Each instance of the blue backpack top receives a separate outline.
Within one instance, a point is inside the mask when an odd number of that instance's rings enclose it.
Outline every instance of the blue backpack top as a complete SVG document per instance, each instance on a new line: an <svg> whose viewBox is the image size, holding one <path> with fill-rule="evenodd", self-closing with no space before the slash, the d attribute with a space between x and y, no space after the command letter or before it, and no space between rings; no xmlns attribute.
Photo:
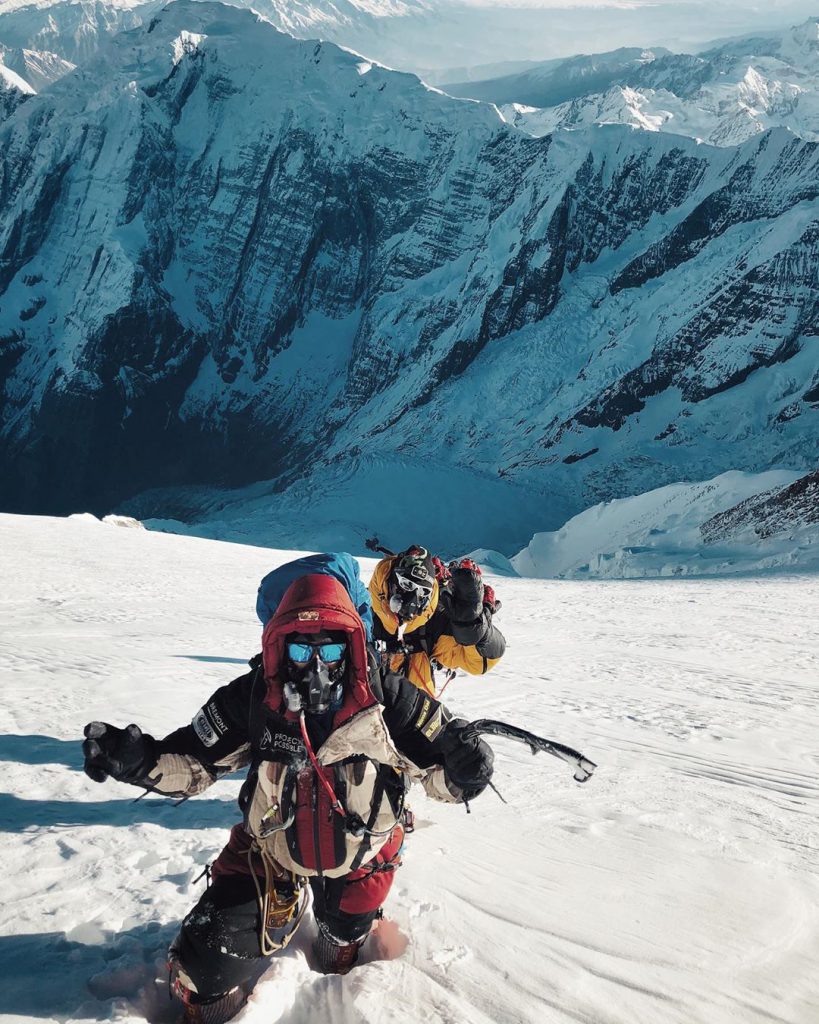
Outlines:
<svg viewBox="0 0 819 1024"><path fill-rule="evenodd" d="M347 552L312 554L287 563L273 570L262 579L259 587L256 608L257 615L264 627L275 613L285 592L294 581L306 575L330 575L339 581L346 589L365 627L368 643L373 637L373 616L369 592L360 578L360 567L358 561Z"/></svg>

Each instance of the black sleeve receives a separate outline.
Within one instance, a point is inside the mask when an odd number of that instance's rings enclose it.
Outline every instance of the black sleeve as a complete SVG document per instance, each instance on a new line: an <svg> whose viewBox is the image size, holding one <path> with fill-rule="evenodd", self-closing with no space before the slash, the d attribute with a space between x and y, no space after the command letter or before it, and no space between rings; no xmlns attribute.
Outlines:
<svg viewBox="0 0 819 1024"><path fill-rule="evenodd" d="M440 738L452 716L442 704L415 686L404 677L381 668L380 673L381 686L383 695L384 719L391 737L398 750L422 769L443 763L440 747Z"/></svg>
<svg viewBox="0 0 819 1024"><path fill-rule="evenodd" d="M212 765L228 757L250 740L250 716L254 686L262 684L263 676L261 666L254 658L251 671L217 690L194 716L191 724L178 729L156 743L156 755L168 753L189 755L206 765Z"/></svg>
<svg viewBox="0 0 819 1024"><path fill-rule="evenodd" d="M496 634L501 638L502 645L504 639L497 627L492 623L492 615L488 608L484 606L480 609L480 614L469 623L457 622L454 617L449 619L449 629L456 642L465 647L477 647L479 652L485 657L500 657L503 652L503 646L500 654L485 654L481 649L486 643L491 644L492 635Z"/></svg>
<svg viewBox="0 0 819 1024"><path fill-rule="evenodd" d="M482 616L486 626L486 632L482 639L476 643L476 649L478 653L488 660L500 659L504 655L506 645L504 636L494 624L492 612L484 605Z"/></svg>

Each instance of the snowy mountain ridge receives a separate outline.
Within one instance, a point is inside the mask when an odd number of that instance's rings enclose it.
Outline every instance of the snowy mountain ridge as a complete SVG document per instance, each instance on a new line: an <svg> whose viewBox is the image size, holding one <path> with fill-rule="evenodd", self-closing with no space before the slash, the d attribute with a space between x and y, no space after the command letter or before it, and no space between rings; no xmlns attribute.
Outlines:
<svg viewBox="0 0 819 1024"><path fill-rule="evenodd" d="M0 88L12 92L18 92L25 96L33 95L35 91L23 78L12 69L0 63Z"/></svg>
<svg viewBox="0 0 819 1024"><path fill-rule="evenodd" d="M397 69L433 73L447 68L559 57L583 49L594 51L613 46L702 46L715 32L727 37L754 28L759 30L801 20L814 12L813 0L778 0L750 11L740 3L705 4L700 0L661 0L649 3L595 2L592 18L585 3L556 6L551 1L515 0L504 5L463 0L231 0L236 6L253 9L277 27L301 38L322 37ZM0 8L0 40L12 46L53 51L74 63L85 62L114 33L148 22L167 0L8 0Z"/></svg>
<svg viewBox="0 0 819 1024"><path fill-rule="evenodd" d="M666 131L685 135L717 145L736 145L771 127L782 126L811 141L819 138L819 19L813 18L787 31L739 39L696 55L625 51L551 62L516 75L480 82L445 86L447 93L496 102L509 122L537 137L559 128L574 128L603 123L620 123L651 131Z"/></svg>
<svg viewBox="0 0 819 1024"><path fill-rule="evenodd" d="M45 51L35 51L24 48L12 49L0 46L0 67L15 72L33 91L38 92L51 83L74 69L75 65L52 53Z"/></svg>
<svg viewBox="0 0 819 1024"><path fill-rule="evenodd" d="M33 95L35 91L28 82L13 70L0 63L0 123L16 111L29 96Z"/></svg>
<svg viewBox="0 0 819 1024"><path fill-rule="evenodd" d="M189 520L243 504L248 485L294 547L305 502L358 494L357 537L380 531L387 466L411 481L434 464L450 514L429 542L454 547L493 546L510 553L593 503L731 469L814 468L818 383L816 268L818 147L777 129L730 150L614 125L532 139L503 124L494 107L450 98L333 46L292 40L246 11L181 0L21 106L0 130L0 377L3 381L0 452L12 508L108 510L139 490L166 488L122 511Z"/></svg>

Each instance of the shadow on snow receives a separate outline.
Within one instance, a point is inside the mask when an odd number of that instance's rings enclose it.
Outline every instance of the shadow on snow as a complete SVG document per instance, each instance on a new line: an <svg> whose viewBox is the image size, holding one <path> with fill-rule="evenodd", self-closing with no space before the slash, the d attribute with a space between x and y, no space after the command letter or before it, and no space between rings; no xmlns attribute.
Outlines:
<svg viewBox="0 0 819 1024"><path fill-rule="evenodd" d="M101 1020L110 1018L112 1009L108 1000L125 998L136 1005L150 1021L170 1023L175 1015L167 991L167 976L163 967L168 946L178 930L179 922L162 925L153 922L116 934L107 934L98 945L71 940L64 932L0 936L0 975L5 979L0 991L0 1014L51 1018L69 1016L80 1019Z"/></svg>
<svg viewBox="0 0 819 1024"><path fill-rule="evenodd" d="M33 765L60 764L75 770L82 770L83 758L81 747L82 737L72 740L62 740L43 735L7 735L0 735L0 761Z"/></svg>
<svg viewBox="0 0 819 1024"><path fill-rule="evenodd" d="M234 799L206 799L198 798L176 805L172 800L159 797L150 797L136 801L132 800L86 801L30 800L0 792L0 832L19 833L34 826L58 828L76 826L129 826L134 824L151 823L170 829L230 828L241 816Z"/></svg>

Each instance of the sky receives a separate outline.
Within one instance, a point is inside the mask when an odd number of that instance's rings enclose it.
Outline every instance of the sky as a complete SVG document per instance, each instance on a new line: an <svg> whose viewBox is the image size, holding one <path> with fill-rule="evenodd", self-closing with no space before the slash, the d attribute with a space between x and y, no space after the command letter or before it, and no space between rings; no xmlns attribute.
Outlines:
<svg viewBox="0 0 819 1024"><path fill-rule="evenodd" d="M778 13L790 16L792 11L805 12L801 17L819 16L819 4L814 0L769 0L746 3L735 0L447 0L447 2L479 7L502 7L556 9L575 8L618 8L625 11L648 8L660 8L670 11L681 11L698 7L713 13L724 12L745 12L749 18Z"/></svg>
<svg viewBox="0 0 819 1024"><path fill-rule="evenodd" d="M675 51L691 52L716 40L758 32L787 28L819 15L819 1L809 0L755 0L747 4L736 0L445 0L455 6L468 5L476 8L515 11L527 9L554 11L559 20L555 27L556 43L544 57L563 56L580 52L599 52L625 45L646 45L665 46ZM583 10L590 12L588 20L578 18Z"/></svg>

